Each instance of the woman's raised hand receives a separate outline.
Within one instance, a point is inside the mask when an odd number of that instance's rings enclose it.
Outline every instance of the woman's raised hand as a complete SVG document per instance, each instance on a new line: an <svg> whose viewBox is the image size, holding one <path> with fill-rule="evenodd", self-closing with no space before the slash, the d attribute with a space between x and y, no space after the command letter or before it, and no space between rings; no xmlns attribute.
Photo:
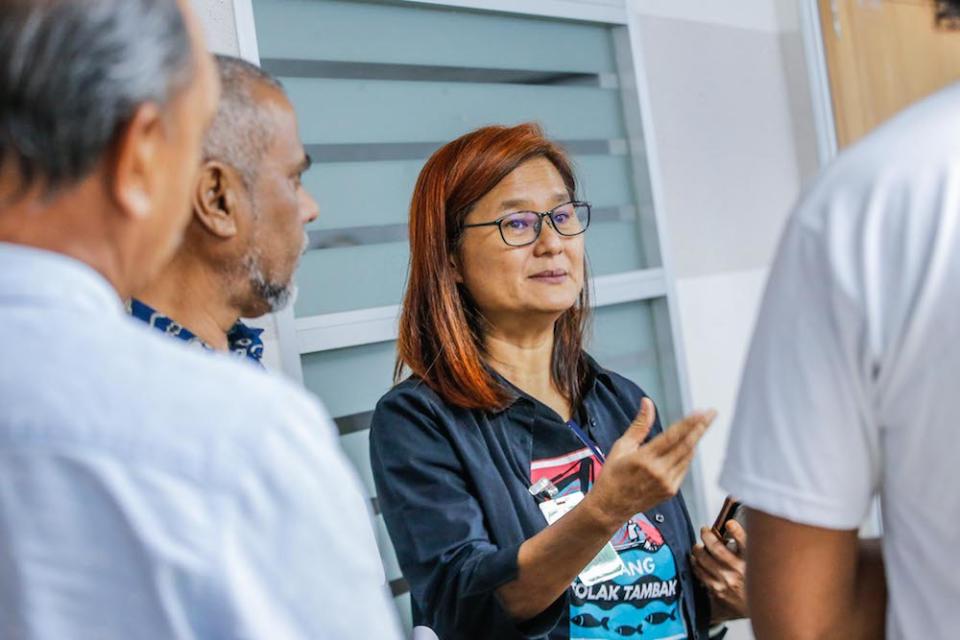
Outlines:
<svg viewBox="0 0 960 640"><path fill-rule="evenodd" d="M694 412L671 426L660 434L645 442L655 418L655 409L651 399L644 397L637 417L610 450L603 468L588 497L602 517L610 519L610 523L620 526L636 513L646 511L677 494L694 455L696 445L716 416L716 411Z"/></svg>

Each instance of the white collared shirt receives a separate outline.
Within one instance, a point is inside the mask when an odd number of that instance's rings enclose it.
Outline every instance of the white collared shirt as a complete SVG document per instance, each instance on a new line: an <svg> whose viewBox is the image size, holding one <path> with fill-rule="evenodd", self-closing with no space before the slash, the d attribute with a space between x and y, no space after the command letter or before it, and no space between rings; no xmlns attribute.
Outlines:
<svg viewBox="0 0 960 640"><path fill-rule="evenodd" d="M220 355L198 352L126 316L115 292L99 274L80 262L52 253L0 242L0 638L79 639L261 638L270 640L400 638L396 616L385 587L366 502L356 476L341 454L328 416L316 402L290 384Z"/></svg>

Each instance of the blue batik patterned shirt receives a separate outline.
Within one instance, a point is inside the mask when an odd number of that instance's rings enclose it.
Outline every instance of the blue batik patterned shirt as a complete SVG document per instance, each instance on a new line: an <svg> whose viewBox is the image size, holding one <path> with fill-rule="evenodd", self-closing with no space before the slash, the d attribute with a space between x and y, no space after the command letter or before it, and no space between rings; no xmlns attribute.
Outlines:
<svg viewBox="0 0 960 640"><path fill-rule="evenodd" d="M169 335L207 350L214 350L196 335L172 319L157 311L148 305L136 299L131 299L127 306L127 310L132 316ZM227 334L229 352L239 357L252 361L262 368L263 343L260 337L263 330L249 327L238 320Z"/></svg>

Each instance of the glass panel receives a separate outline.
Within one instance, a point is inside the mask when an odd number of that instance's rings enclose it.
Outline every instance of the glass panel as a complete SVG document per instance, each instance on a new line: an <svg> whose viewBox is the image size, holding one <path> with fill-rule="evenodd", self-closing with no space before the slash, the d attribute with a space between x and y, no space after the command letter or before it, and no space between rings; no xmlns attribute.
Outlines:
<svg viewBox="0 0 960 640"><path fill-rule="evenodd" d="M548 134L564 140L621 139L625 137L619 91L583 87L372 80L287 78L282 81L297 111L301 135L305 143L339 144L423 142L443 142L457 137L477 127L493 123L516 124L527 121L541 122Z"/></svg>
<svg viewBox="0 0 960 640"><path fill-rule="evenodd" d="M312 230L407 224L410 199L416 179L425 159L397 161L335 162L316 164L304 177L304 185L320 202L321 210L319 218L308 227ZM605 208L635 206L638 198L634 191L628 156L573 155L573 160L580 184L579 197L589 201L596 207ZM650 195L646 191L638 200L649 203Z"/></svg>
<svg viewBox="0 0 960 640"><path fill-rule="evenodd" d="M369 430L366 430L341 436L340 443L344 452L356 470L370 497L376 496L376 491L369 456Z"/></svg>
<svg viewBox="0 0 960 640"><path fill-rule="evenodd" d="M409 591L393 599L398 611L402 627L407 630L411 630L413 626L412 621L412 611Z"/></svg>
<svg viewBox="0 0 960 640"><path fill-rule="evenodd" d="M298 296L294 307L296 316L301 317L364 308L398 304L402 296L408 264L409 245L405 242L330 249L309 252L303 256L296 278L298 286Z"/></svg>
<svg viewBox="0 0 960 640"><path fill-rule="evenodd" d="M294 310L299 317L399 304L409 263L406 227L411 192L422 164L436 146L485 124L536 121L556 140L569 142L581 186L578 196L593 203L595 215L586 238L592 276L606 275L649 267L639 232L656 234L645 214L653 210L645 158L628 156L621 141L627 139L611 28L605 25L467 11L412 3L335 0L253 0L261 58L281 75L299 117L302 138L318 159L304 181L321 206L320 217L310 225L312 247L297 272L299 295ZM304 384L322 399L342 430L340 443L372 496L375 492L369 465L368 414L391 385L395 354L393 341L302 355ZM665 416L675 412L679 405L663 301L624 303L596 310L590 351L600 363L638 383L657 402ZM381 517L376 517L376 534L389 581L401 575ZM406 629L411 629L409 593L394 598Z"/></svg>
<svg viewBox="0 0 960 640"><path fill-rule="evenodd" d="M377 402L391 387L395 356L394 342L384 342L355 347L303 354L302 361L305 386L323 401L331 416L338 417L372 410Z"/></svg>
<svg viewBox="0 0 960 640"><path fill-rule="evenodd" d="M589 269L591 276L605 275L644 268L644 262L641 247L639 243L639 233L636 222L601 222L591 223L586 235L586 243Z"/></svg>
<svg viewBox="0 0 960 640"><path fill-rule="evenodd" d="M334 163L317 165L307 174L306 185L320 202L321 216L310 227L311 231L348 229L344 234L328 233L325 241L347 246L310 251L304 258L297 275L299 294L295 309L299 317L371 307L397 304L401 301L408 261L408 247L404 236L411 193L422 161L384 161L364 163ZM586 237L591 273L596 276L645 268L646 262L640 242L628 158L621 156L575 156L574 160L579 174L582 196L593 203L596 214ZM626 217L611 220L610 215Z"/></svg>
<svg viewBox="0 0 960 640"><path fill-rule="evenodd" d="M588 350L601 365L629 379L641 387L653 400L665 415L671 415L670 398L666 397L662 376L651 301L625 303L598 308L594 311L592 339Z"/></svg>
<svg viewBox="0 0 960 640"><path fill-rule="evenodd" d="M387 581L403 577L399 566L395 551L386 528L383 516L377 515L375 521L375 533L378 546L379 547Z"/></svg>
<svg viewBox="0 0 960 640"><path fill-rule="evenodd" d="M495 68L589 72L612 71L616 68L613 51L607 28L598 25L446 10L442 8L374 4L326 0L322 2L307 1L254 0L260 57L374 62ZM364 37L357 37L360 27Z"/></svg>
<svg viewBox="0 0 960 640"><path fill-rule="evenodd" d="M316 164L304 175L304 186L320 203L320 215L308 228L312 230L364 226L407 224L409 204L417 177L423 165L423 160L399 161L343 162Z"/></svg>

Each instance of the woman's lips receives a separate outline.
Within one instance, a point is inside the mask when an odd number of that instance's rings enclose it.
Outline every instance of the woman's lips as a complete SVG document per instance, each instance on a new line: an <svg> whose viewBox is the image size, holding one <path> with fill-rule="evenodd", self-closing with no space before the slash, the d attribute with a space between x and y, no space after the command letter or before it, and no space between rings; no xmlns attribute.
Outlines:
<svg viewBox="0 0 960 640"><path fill-rule="evenodd" d="M530 278L538 282L549 284L559 284L564 282L568 275L566 271L562 270L546 270L532 275Z"/></svg>

